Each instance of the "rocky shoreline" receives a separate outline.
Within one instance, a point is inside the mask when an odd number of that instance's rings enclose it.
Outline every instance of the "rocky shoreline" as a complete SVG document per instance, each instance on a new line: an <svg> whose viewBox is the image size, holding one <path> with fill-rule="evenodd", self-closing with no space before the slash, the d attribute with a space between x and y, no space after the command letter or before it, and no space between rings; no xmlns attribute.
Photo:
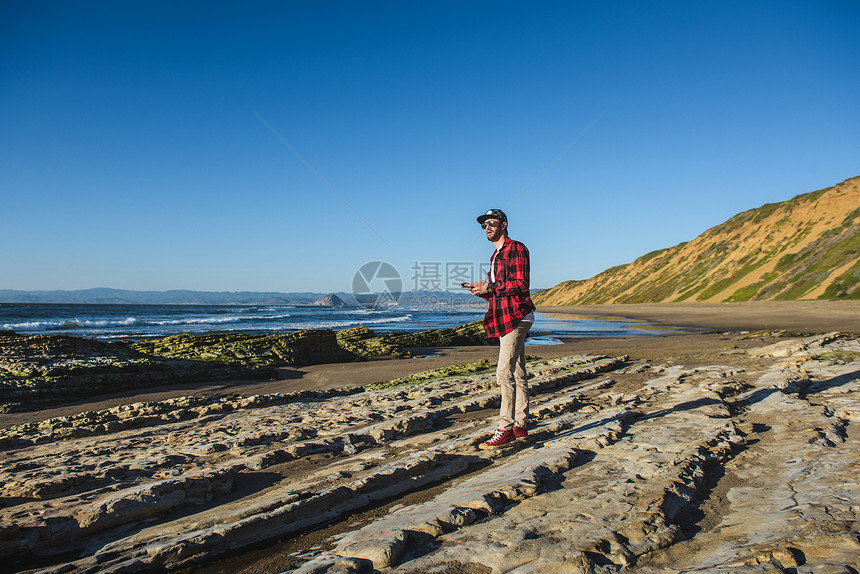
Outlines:
<svg viewBox="0 0 860 574"><path fill-rule="evenodd" d="M530 440L496 452L476 448L492 430L499 398L490 364L403 378L380 386L352 386L299 392L181 398L125 404L68 418L7 427L0 443L0 547L10 571L95 573L178 570L186 572L406 573L511 572L852 572L860 569L860 492L855 473L860 461L860 338L836 333L806 337L769 333L692 335L646 342L626 340L584 343L593 347L630 348L632 355L587 353L533 358L529 364L533 394ZM664 352L646 354L644 344Z"/></svg>
<svg viewBox="0 0 860 574"><path fill-rule="evenodd" d="M326 329L306 330L280 335L255 335L228 333L201 335L182 335L138 341L105 342L77 337L50 335L24 336L11 331L0 331L0 412L30 410L111 391L136 389L157 384L178 384L197 381L264 380L276 377L276 367L361 361L376 358L404 358L412 355L404 348L477 344L489 344L479 321L458 327L410 333L378 334L362 326L338 332Z"/></svg>

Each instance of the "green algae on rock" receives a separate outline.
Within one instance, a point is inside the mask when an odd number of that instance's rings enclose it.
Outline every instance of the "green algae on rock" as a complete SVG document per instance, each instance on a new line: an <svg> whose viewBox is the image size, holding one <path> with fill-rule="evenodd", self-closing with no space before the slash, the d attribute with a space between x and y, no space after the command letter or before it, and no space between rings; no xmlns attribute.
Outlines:
<svg viewBox="0 0 860 574"><path fill-rule="evenodd" d="M4 331L0 340L0 411L7 412L37 408L69 399L109 392L163 384L234 379L260 379L273 376L275 371L264 366L206 360L162 357L145 354L124 343L110 343L75 337L51 335L26 336Z"/></svg>
<svg viewBox="0 0 860 574"><path fill-rule="evenodd" d="M304 330L278 335L263 335L232 333L220 333L197 335L184 334L129 343L132 349L153 356L211 361L250 366L296 366L335 362L346 362L356 360L357 356L341 347L334 331L325 329Z"/></svg>
<svg viewBox="0 0 860 574"><path fill-rule="evenodd" d="M410 354L399 346L388 340L386 335L377 335L371 330L365 327L355 327L337 333L337 342L344 349L363 359L387 356L401 358L409 358Z"/></svg>
<svg viewBox="0 0 860 574"><path fill-rule="evenodd" d="M458 327L435 329L416 332L377 334L365 327L357 327L339 332L337 336L338 342L343 348L363 357L368 358L387 356L398 357L410 357L411 353L404 349L472 345L484 345L489 344L482 325L482 321L476 321Z"/></svg>
<svg viewBox="0 0 860 574"><path fill-rule="evenodd" d="M396 333L382 336L393 343L405 347L437 347L471 345L483 345L490 344L483 327L483 321L479 320L456 327L436 329L410 333Z"/></svg>
<svg viewBox="0 0 860 574"><path fill-rule="evenodd" d="M461 365L452 365L448 366L421 372L385 381L364 386L364 390L373 390L386 389L400 386L429 383L441 379L456 376L465 376L490 372L496 368L496 363L486 359L482 359Z"/></svg>
<svg viewBox="0 0 860 574"><path fill-rule="evenodd" d="M487 340L479 320L459 327L429 330L413 333L400 333L378 334L365 327L357 327L337 332L327 329L304 330L278 335L262 335L227 333L200 335L185 334L130 343L132 349L154 356L238 363L249 366L299 366L326 363L343 362L382 357L402 358L412 356L405 348L410 347L429 347L486 344Z"/></svg>
<svg viewBox="0 0 860 574"><path fill-rule="evenodd" d="M37 408L70 399L155 385L236 379L259 380L275 377L277 367L358 361L380 357L401 358L411 356L406 347L430 347L475 344L487 344L480 321L458 327L424 331L416 333L378 334L362 326L339 332L327 329L305 330L275 335L224 333L197 335L184 334L149 340L106 342L70 336L48 335L25 336L9 331L0 332L0 413Z"/></svg>

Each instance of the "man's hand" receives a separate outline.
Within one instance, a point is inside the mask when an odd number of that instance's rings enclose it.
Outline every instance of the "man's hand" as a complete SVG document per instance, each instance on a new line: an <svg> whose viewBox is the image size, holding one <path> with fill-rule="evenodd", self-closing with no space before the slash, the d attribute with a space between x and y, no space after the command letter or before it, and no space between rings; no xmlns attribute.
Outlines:
<svg viewBox="0 0 860 574"><path fill-rule="evenodd" d="M473 283L468 287L471 293L475 295L484 295L489 293L488 287L488 283L485 281L477 281Z"/></svg>

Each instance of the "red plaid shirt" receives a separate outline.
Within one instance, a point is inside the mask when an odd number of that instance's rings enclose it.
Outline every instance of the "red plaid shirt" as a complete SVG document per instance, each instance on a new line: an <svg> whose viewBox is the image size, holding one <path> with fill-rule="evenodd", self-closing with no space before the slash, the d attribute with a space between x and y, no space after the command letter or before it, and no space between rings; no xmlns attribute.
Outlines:
<svg viewBox="0 0 860 574"><path fill-rule="evenodd" d="M492 294L482 296L488 300L489 306L484 321L484 327L488 337L492 338L504 336L512 331L523 317L536 309L529 295L530 267L529 252L525 245L517 241L507 238L493 261L495 285Z"/></svg>

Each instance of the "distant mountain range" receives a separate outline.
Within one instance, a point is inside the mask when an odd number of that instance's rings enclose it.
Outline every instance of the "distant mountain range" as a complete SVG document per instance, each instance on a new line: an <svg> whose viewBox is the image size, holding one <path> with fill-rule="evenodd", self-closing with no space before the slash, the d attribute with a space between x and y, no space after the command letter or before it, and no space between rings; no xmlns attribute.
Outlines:
<svg viewBox="0 0 860 574"><path fill-rule="evenodd" d="M0 303L67 304L139 304L162 305L312 305L320 301L324 304L335 304L339 300L348 306L359 306L352 293L325 293L303 292L290 293L274 292L217 292L182 290L158 291L140 291L105 288L94 288L82 290L29 291L0 289ZM475 303L476 298L470 294L457 292L409 291L401 294L398 304L406 306L429 307L436 305L466 305Z"/></svg>
<svg viewBox="0 0 860 574"><path fill-rule="evenodd" d="M94 288L82 290L61 290L39 291L0 290L0 302L13 303L53 303L76 304L150 304L159 305L182 304L227 305L256 305L261 304L274 305L311 304L323 295L319 293L237 292L217 292L182 290L156 291L140 291L106 288Z"/></svg>
<svg viewBox="0 0 860 574"><path fill-rule="evenodd" d="M611 268L589 279L567 281L536 294L533 301L540 305L635 303L693 301L725 302L755 300L841 299L860 299L860 177L854 177L832 187L797 196L787 201L769 204L743 212L706 231L691 241L643 255L631 263Z"/></svg>

